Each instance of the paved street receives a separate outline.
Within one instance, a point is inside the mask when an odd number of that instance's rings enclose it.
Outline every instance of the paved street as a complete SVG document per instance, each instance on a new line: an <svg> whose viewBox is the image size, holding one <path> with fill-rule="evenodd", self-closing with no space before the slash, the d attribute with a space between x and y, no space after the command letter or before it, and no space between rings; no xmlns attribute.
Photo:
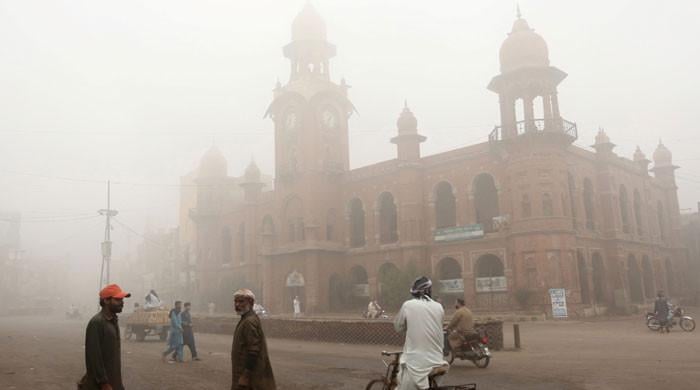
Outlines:
<svg viewBox="0 0 700 390"><path fill-rule="evenodd" d="M666 388L696 390L700 381L700 338L697 332L685 333L677 329L665 336L646 330L641 318L629 318L608 320L522 323L521 328L523 350L495 352L490 368L481 370L466 362L458 362L450 371L446 383L461 383L476 382L480 389L643 389ZM0 317L0 389L73 389L73 383L83 374L83 321L71 321L50 317ZM379 359L380 346L329 344L274 339L268 341L273 365L280 389L361 389L371 377L377 376L383 366ZM122 347L126 389L228 389L230 385L230 335L200 335L197 340L203 361L180 364L162 364L158 355L165 345L158 341L142 342L124 342ZM507 324L506 345L512 347L511 325Z"/></svg>

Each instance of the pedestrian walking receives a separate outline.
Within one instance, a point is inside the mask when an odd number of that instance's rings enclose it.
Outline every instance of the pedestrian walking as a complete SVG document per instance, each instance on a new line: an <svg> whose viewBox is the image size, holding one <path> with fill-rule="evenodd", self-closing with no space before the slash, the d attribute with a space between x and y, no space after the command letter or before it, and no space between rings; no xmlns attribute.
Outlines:
<svg viewBox="0 0 700 390"><path fill-rule="evenodd" d="M255 302L255 295L249 289L240 289L234 293L234 306L236 313L241 316L234 332L231 355L232 367L232 381L231 390L275 390L276 386L272 369L269 359L265 338L259 317L252 309Z"/></svg>
<svg viewBox="0 0 700 390"><path fill-rule="evenodd" d="M183 330L180 312L181 314L182 302L180 301L175 301L175 307L169 312L170 322L170 332L168 340L168 347L162 354L162 359L165 363L167 357L171 352L176 352L176 362L183 362Z"/></svg>
<svg viewBox="0 0 700 390"><path fill-rule="evenodd" d="M191 302L184 302L184 309L181 314L181 319L183 331L183 342L190 350L193 361L199 361L200 359L198 356L196 348L190 309L191 309ZM184 346L183 351L184 353Z"/></svg>
<svg viewBox="0 0 700 390"><path fill-rule="evenodd" d="M100 312L93 316L88 323L86 330L85 343L85 357L86 373L78 384L78 389L85 390L124 390L121 374L120 332L117 314L122 312L124 303L123 299L132 296L125 292L117 284L110 284L102 289L99 293Z"/></svg>

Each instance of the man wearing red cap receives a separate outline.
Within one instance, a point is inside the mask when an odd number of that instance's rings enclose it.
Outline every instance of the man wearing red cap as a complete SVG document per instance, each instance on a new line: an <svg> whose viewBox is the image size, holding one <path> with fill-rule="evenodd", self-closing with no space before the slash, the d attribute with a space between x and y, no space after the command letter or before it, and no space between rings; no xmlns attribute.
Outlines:
<svg viewBox="0 0 700 390"><path fill-rule="evenodd" d="M78 389L97 390L124 390L121 374L120 333L117 314L121 312L124 304L123 299L131 295L125 292L116 284L110 284L102 289L99 294L99 303L102 310L90 319L86 329L85 350L86 373L79 383Z"/></svg>

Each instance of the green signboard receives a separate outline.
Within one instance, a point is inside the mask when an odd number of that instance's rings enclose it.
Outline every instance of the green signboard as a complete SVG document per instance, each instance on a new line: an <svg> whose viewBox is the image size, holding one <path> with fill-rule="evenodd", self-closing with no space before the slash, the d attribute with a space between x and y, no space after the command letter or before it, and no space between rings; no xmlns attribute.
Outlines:
<svg viewBox="0 0 700 390"><path fill-rule="evenodd" d="M484 234L483 226L480 224L474 224L470 225L436 229L434 233L434 242L445 242L463 240L483 238Z"/></svg>

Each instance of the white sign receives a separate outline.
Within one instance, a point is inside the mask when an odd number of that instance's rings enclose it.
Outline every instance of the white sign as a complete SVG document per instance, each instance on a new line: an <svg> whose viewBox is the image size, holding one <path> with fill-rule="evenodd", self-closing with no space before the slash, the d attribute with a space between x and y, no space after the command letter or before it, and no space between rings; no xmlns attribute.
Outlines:
<svg viewBox="0 0 700 390"><path fill-rule="evenodd" d="M476 277L476 292L500 292L507 291L507 283L505 275L500 277Z"/></svg>
<svg viewBox="0 0 700 390"><path fill-rule="evenodd" d="M295 270L293 272L289 274L286 280L286 286L289 287L303 287L305 284L304 278L302 274Z"/></svg>
<svg viewBox="0 0 700 390"><path fill-rule="evenodd" d="M439 288L440 293L464 293L464 288L463 279L451 279L439 280L440 286L440 290Z"/></svg>
<svg viewBox="0 0 700 390"><path fill-rule="evenodd" d="M352 292L353 296L358 297L369 297L369 284L354 284L353 287Z"/></svg>
<svg viewBox="0 0 700 390"><path fill-rule="evenodd" d="M549 290L551 300L552 308L552 316L555 318L567 318L568 316L567 308L566 303L566 294L565 289L561 288L554 288Z"/></svg>

